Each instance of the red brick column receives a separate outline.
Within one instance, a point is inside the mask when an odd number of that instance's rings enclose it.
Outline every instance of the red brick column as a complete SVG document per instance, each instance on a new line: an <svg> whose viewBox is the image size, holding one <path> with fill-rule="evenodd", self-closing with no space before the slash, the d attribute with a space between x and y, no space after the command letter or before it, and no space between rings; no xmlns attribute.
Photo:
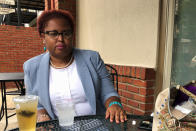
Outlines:
<svg viewBox="0 0 196 131"><path fill-rule="evenodd" d="M127 66L112 65L113 67L117 69L119 76L119 81L118 79L119 85L119 92L118 92L121 98L121 101L124 107L128 114L135 114L140 115L149 114L153 112L154 102L154 95L155 77L155 73L154 69L148 68L139 67Z"/></svg>
<svg viewBox="0 0 196 131"><path fill-rule="evenodd" d="M58 1L56 0L45 0L45 10L58 9Z"/></svg>
<svg viewBox="0 0 196 131"><path fill-rule="evenodd" d="M70 11L75 18L76 16L76 0L45 0L45 10L55 9L59 9L66 10Z"/></svg>
<svg viewBox="0 0 196 131"><path fill-rule="evenodd" d="M51 0L45 0L45 10L50 10L51 8Z"/></svg>

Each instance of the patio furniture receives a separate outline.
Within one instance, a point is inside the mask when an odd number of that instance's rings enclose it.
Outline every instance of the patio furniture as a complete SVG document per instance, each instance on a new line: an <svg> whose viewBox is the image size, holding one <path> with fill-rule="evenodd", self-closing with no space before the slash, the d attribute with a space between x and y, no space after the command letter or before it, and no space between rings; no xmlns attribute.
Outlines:
<svg viewBox="0 0 196 131"><path fill-rule="evenodd" d="M8 118L14 115L15 115L15 113L11 115L8 116L7 110L8 110L7 106L6 95L24 95L25 93L23 86L24 84L24 73L0 73L0 79L1 91L2 101L1 99L2 103L0 113L0 121L2 120L4 115L5 115L6 123L4 130L6 130L8 123ZM15 91L9 91L11 92L6 91L6 83L8 83L9 82L14 82L16 84L17 90Z"/></svg>
<svg viewBox="0 0 196 131"><path fill-rule="evenodd" d="M74 124L71 126L65 127L63 128L59 126L58 120L53 120L37 123L37 126L36 131L50 131L48 130L55 131L61 131L65 130L70 131L108 131L142 131L151 130L151 128L150 127L145 129L140 129L140 124L142 120L151 119L153 118L149 116L128 115L128 121L127 121L123 123L116 124L115 122L110 123L109 119L105 119L105 116L103 115L92 115L90 116L83 116L75 117L74 120ZM17 128L9 131L19 131L19 129Z"/></svg>

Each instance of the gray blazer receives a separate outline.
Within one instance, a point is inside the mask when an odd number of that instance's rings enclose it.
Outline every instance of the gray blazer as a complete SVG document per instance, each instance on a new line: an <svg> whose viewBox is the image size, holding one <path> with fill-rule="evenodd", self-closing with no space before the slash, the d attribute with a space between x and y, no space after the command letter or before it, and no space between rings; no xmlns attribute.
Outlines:
<svg viewBox="0 0 196 131"><path fill-rule="evenodd" d="M109 74L106 69L104 63L100 57L99 53L98 53L94 51L86 50L74 49L73 52L74 58L76 62L76 66L78 71L78 74L81 80L87 98L92 108L93 112L93 114L104 114L105 112L105 108L104 104L107 99L112 96L116 96L119 97L117 93L114 89L113 85L110 79ZM49 70L50 66L49 61L50 57L48 52L32 58L25 62L23 66L24 72L24 80L27 94L32 94L37 95L39 96L38 109L42 109L42 108L46 109L49 115L52 119L56 118L52 110L49 95Z"/></svg>

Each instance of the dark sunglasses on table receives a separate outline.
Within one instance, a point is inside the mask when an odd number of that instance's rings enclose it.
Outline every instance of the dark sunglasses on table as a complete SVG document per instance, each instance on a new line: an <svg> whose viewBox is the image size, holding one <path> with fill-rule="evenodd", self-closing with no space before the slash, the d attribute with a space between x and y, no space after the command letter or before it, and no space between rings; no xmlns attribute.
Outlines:
<svg viewBox="0 0 196 131"><path fill-rule="evenodd" d="M68 31L64 31L60 33L56 31L47 31L43 32L43 33L48 35L49 37L54 38L55 38L55 39L59 37L59 35L62 35L63 38L69 39L72 35L72 30L66 30Z"/></svg>

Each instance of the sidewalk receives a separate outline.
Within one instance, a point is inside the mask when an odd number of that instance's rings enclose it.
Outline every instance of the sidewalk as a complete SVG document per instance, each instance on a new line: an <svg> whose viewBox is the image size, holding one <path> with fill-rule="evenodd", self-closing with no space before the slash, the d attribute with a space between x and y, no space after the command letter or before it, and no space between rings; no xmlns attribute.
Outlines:
<svg viewBox="0 0 196 131"><path fill-rule="evenodd" d="M17 123L17 119L15 114L14 116L13 116L9 118L8 119L8 126L6 130L6 131L11 129L16 128L18 127ZM15 107L13 101L12 103L12 98L16 96L11 95L7 95L6 100L7 98L7 107L10 108L14 108ZM4 131L5 123L6 125L5 114L3 118L0 122L0 131ZM16 110L8 110L8 115L10 115L16 112L14 111ZM1 102L2 102L0 98L0 105L1 107ZM12 90L10 89L6 91Z"/></svg>

